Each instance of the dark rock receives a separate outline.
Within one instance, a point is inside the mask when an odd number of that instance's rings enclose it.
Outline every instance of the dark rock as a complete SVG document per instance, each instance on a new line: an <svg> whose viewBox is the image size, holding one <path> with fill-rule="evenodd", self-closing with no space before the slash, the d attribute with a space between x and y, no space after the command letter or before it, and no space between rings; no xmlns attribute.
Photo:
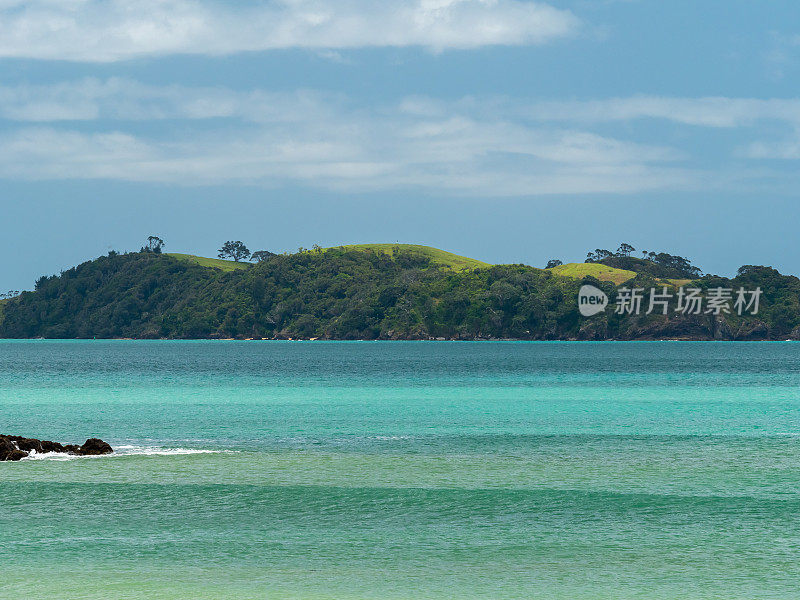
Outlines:
<svg viewBox="0 0 800 600"><path fill-rule="evenodd" d="M100 455L112 453L113 449L108 443L96 438L89 439L81 446L73 444L63 445L56 442L16 436L0 435L0 461L16 461L26 457L32 452L43 453L58 452L79 455Z"/></svg>
<svg viewBox="0 0 800 600"><path fill-rule="evenodd" d="M730 340L734 338L733 333L730 327L722 315L717 315L714 320L714 340Z"/></svg>
<svg viewBox="0 0 800 600"><path fill-rule="evenodd" d="M604 340L609 338L607 321L595 320L597 321L589 321L583 324L578 332L577 339L583 341Z"/></svg>
<svg viewBox="0 0 800 600"><path fill-rule="evenodd" d="M98 438L90 438L78 449L77 453L81 455L101 455L114 452L112 448L109 444Z"/></svg>
<svg viewBox="0 0 800 600"><path fill-rule="evenodd" d="M10 436L10 439L15 443L19 450L25 451L26 453L30 453L32 451L39 453L43 452L42 443L40 440L15 436Z"/></svg>
<svg viewBox="0 0 800 600"><path fill-rule="evenodd" d="M0 436L0 461L17 461L27 456L28 453L19 449L13 441L5 437Z"/></svg>
<svg viewBox="0 0 800 600"><path fill-rule="evenodd" d="M680 314L669 317L660 315L644 316L635 316L630 318L625 327L620 332L621 339L681 339L704 340L714 339L715 327L714 321L706 315L686 315Z"/></svg>
<svg viewBox="0 0 800 600"><path fill-rule="evenodd" d="M763 322L759 320L755 320L744 323L738 330L736 337L737 340L757 340L770 339L770 334L768 326Z"/></svg>
<svg viewBox="0 0 800 600"><path fill-rule="evenodd" d="M62 453L66 451L63 445L59 443L50 441L42 441L41 443L42 451L47 453L51 452L55 452Z"/></svg>

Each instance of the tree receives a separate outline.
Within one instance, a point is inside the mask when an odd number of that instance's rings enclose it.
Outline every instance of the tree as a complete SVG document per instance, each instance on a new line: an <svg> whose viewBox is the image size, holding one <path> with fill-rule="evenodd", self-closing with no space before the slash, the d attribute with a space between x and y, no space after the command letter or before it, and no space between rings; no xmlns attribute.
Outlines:
<svg viewBox="0 0 800 600"><path fill-rule="evenodd" d="M765 267L753 265L742 265L737 271L737 277L748 275L752 273L756 272L760 269L764 269L768 267Z"/></svg>
<svg viewBox="0 0 800 600"><path fill-rule="evenodd" d="M140 249L141 252L149 252L159 254L162 252L162 248L165 244L164 240L157 236L152 236L152 235L147 238L147 244Z"/></svg>
<svg viewBox="0 0 800 600"><path fill-rule="evenodd" d="M621 243L617 251L617 256L623 256L627 257L631 255L631 253L635 251L635 249L632 245L625 243Z"/></svg>
<svg viewBox="0 0 800 600"><path fill-rule="evenodd" d="M587 263L598 262L602 262L603 260L611 258L616 255L610 251L606 249L595 249L595 252L588 252L585 262Z"/></svg>
<svg viewBox="0 0 800 600"><path fill-rule="evenodd" d="M702 275L702 271L697 267L691 264L690 260L683 257L661 252L657 254L651 252L647 255L656 264L671 270L674 274L670 277L680 277L695 278Z"/></svg>
<svg viewBox="0 0 800 600"><path fill-rule="evenodd" d="M242 241L226 241L224 245L219 249L218 258L230 258L237 262L244 259L245 260L250 257L250 252Z"/></svg>
<svg viewBox="0 0 800 600"><path fill-rule="evenodd" d="M564 264L563 263L560 259L552 259L547 262L546 269L550 269Z"/></svg>
<svg viewBox="0 0 800 600"><path fill-rule="evenodd" d="M253 252L250 258L252 260L259 263L269 259L271 257L277 255L269 251L263 250L259 251Z"/></svg>

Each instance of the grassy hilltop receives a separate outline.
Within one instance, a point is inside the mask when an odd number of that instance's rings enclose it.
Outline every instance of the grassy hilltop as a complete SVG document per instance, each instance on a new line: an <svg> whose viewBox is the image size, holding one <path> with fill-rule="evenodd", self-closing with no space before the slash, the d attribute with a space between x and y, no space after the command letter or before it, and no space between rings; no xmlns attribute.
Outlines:
<svg viewBox="0 0 800 600"><path fill-rule="evenodd" d="M558 275L578 279L582 279L586 277L593 277L601 281L610 282L619 285L627 281L636 277L636 272L627 270L619 269L601 264L591 263L569 263L552 268L551 271Z"/></svg>
<svg viewBox="0 0 800 600"><path fill-rule="evenodd" d="M173 253L166 253L166 255L181 261L184 261L202 266L218 269L224 271L231 271L240 270L248 268L251 264L244 262L238 262L224 259L203 257L189 254Z"/></svg>
<svg viewBox="0 0 800 600"><path fill-rule="evenodd" d="M466 257L428 246L408 244L395 244L381 243L379 244L358 244L329 248L325 250L341 248L348 250L362 250L378 252L393 256L397 253L402 253L408 255L417 255L429 259L432 264L457 270L472 269L490 267L489 263Z"/></svg>
<svg viewBox="0 0 800 600"><path fill-rule="evenodd" d="M486 268L493 265L479 260L459 255L429 246L408 244L374 243L376 244L356 244L325 248L321 250L340 250L371 251L392 256L397 253L420 256L430 260L431 264L455 270ZM549 269L554 274L575 279L582 279L586 277L594 277L600 281L613 283L619 285L636 277L635 271L616 268L597 263L568 263ZM250 263L177 253L166 253L169 256L207 267L211 267L226 271L246 269ZM672 285L682 285L692 280L689 279L668 280Z"/></svg>
<svg viewBox="0 0 800 600"><path fill-rule="evenodd" d="M376 244L356 244L325 248L321 251L338 250L371 251L392 256L397 253L422 257L430 260L431 264L458 270L480 268L492 266L490 264L474 259L458 255L429 246L406 244L374 243ZM216 268L227 271L247 268L248 263L212 258L207 258L188 254L170 253L168 255L178 259L192 262L203 266Z"/></svg>
<svg viewBox="0 0 800 600"><path fill-rule="evenodd" d="M586 261L541 269L523 265L493 265L426 246L399 244L360 244L269 256L257 264L149 251L103 256L59 274L39 279L35 291L0 302L0 337L13 338L169 338L476 339L773 339L800 338L800 280L766 267L744 266L733 280L702 274L685 259L664 254L642 259L603 252ZM578 314L576 297L579 286L588 282L604 290L614 304L618 285L645 288L689 282L705 290L716 286L764 289L762 310L757 316L721 315L618 315L611 309L587 319Z"/></svg>
<svg viewBox="0 0 800 600"><path fill-rule="evenodd" d="M601 263L569 263L548 269L556 274L577 279L592 277L604 282L610 282L618 286L632 280L642 273L646 275L647 271L622 269L614 267ZM685 286L691 283L693 279L684 277L658 277L654 279L658 285L665 285L673 287Z"/></svg>

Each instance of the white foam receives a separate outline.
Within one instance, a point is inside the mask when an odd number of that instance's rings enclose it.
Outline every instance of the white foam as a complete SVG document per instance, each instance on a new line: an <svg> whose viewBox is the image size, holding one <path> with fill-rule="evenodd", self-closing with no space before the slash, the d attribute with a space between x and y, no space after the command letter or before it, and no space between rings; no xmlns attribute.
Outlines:
<svg viewBox="0 0 800 600"><path fill-rule="evenodd" d="M184 448L167 448L151 446L143 446L123 445L115 448L115 454L119 456L133 455L156 456L186 455L199 454L213 454L231 452L233 451Z"/></svg>
<svg viewBox="0 0 800 600"><path fill-rule="evenodd" d="M54 452L44 453L38 453L34 450L31 450L28 456L21 460L49 460L64 461L82 458L98 458L96 457L85 457L63 453Z"/></svg>
<svg viewBox="0 0 800 600"><path fill-rule="evenodd" d="M48 460L63 461L81 459L92 459L109 458L129 456L164 456L206 454L230 453L236 451L224 450L216 450L185 448L169 448L150 446L123 445L115 447L113 454L109 454L94 456L82 456L56 452L42 453L37 453L34 449L24 460Z"/></svg>

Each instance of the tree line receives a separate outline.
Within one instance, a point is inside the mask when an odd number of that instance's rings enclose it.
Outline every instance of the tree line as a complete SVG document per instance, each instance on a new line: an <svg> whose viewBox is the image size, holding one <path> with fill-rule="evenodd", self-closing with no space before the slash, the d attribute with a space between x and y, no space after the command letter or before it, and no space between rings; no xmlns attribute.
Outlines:
<svg viewBox="0 0 800 600"><path fill-rule="evenodd" d="M260 250L251 253L245 244L239 240L227 240L218 251L218 258L225 259L229 259L237 262L249 260L256 262L261 262L274 255L274 253L266 250ZM140 252L145 253L161 254L163 248L166 244L164 240L158 236L152 235L147 237L147 243L141 247Z"/></svg>
<svg viewBox="0 0 800 600"><path fill-rule="evenodd" d="M25 292L2 303L0 337L93 338L232 338L415 339L443 338L454 339L659 339L663 337L690 337L694 339L780 339L800 335L800 280L765 266L745 265L732 280L706 274L691 284L705 290L719 286L763 289L762 309L756 317L729 315L668 319L659 315L618 315L610 310L586 320L579 314L576 300L579 287L588 282L606 292L612 305L618 293L615 285L592 278L573 279L524 265L503 265L459 271L435 265L428 257L403 250L390 254L343 248L271 255L247 269L228 271L209 268L155 251L165 245L156 243L148 251L123 254L111 253L64 271L60 275L39 278L35 292ZM660 285L653 274L642 270L627 286L648 288ZM632 256L622 256L614 259L645 262Z"/></svg>
<svg viewBox="0 0 800 600"><path fill-rule="evenodd" d="M663 252L657 252L646 250L641 250L641 258L634 256L636 248L628 243L621 243L615 253L606 249L597 249L588 252L584 261L586 263L598 263L613 267L640 272L646 272L658 277L694 279L703 275L702 270L696 266L687 258ZM560 259L550 259L545 268L550 269L564 264Z"/></svg>

